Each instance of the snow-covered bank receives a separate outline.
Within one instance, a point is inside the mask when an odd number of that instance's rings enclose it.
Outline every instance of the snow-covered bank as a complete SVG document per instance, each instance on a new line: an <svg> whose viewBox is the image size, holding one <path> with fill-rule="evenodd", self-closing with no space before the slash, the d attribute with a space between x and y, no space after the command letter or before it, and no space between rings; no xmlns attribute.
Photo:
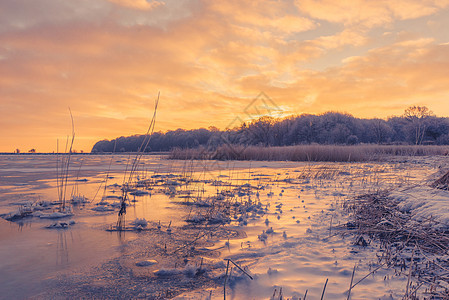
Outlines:
<svg viewBox="0 0 449 300"><path fill-rule="evenodd" d="M398 207L401 211L406 212L411 214L413 219L417 221L424 221L431 220L435 222L435 226L443 228L449 228L449 191L437 189L431 187L427 185L415 185L409 187L401 188L394 191L389 195L395 200L399 201Z"/></svg>
<svg viewBox="0 0 449 300"><path fill-rule="evenodd" d="M360 195L354 198L345 200L344 207L349 214L348 222L338 228L343 229L342 233L350 235L354 240L354 245L365 249L364 253L375 252L377 259L373 264L389 272L384 280L407 278L407 284L401 283L406 288L397 295L405 299L446 299L449 294L449 280L446 273L449 268L449 193L444 185L439 184L438 187L446 190L436 189L434 184L429 183L438 172L426 178L391 189L385 189ZM378 272L377 267L373 271Z"/></svg>

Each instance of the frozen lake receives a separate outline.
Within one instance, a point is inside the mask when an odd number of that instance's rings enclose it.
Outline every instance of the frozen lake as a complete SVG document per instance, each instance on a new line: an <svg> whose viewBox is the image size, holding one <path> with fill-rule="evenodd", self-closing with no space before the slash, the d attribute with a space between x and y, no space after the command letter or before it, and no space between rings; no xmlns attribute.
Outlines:
<svg viewBox="0 0 449 300"><path fill-rule="evenodd" d="M209 239L201 247L219 254L205 256L217 266L227 257L246 267L254 281L234 270L228 280L227 299L268 299L282 288L283 297L298 299L307 291L308 299L319 299L328 278L325 293L326 299L344 299L349 286L354 265L358 264L354 281L368 274L377 261L375 244L364 248L353 246L354 240L337 235L332 228L344 222L346 216L341 207L343 201L357 195L422 182L447 163L437 158L396 159L389 162L354 163L173 161L159 156L143 156L135 179L144 182L130 199L126 216L127 224L136 219L146 219L154 230L159 221L163 231L171 226L174 237L187 222L212 213L209 202L200 207L199 200L222 199L231 202L228 228L247 233L236 238ZM73 216L64 219L75 223L67 229L47 229L56 220L42 219L37 215L10 222L0 218L0 299L86 297L108 297L104 292L109 289L120 295L135 297L151 297L150 291L143 291L144 280L157 280L153 272L162 268L173 270L185 266L163 265L161 257L158 265L137 269L134 264L143 258L152 259L152 248L164 243L166 248L172 245L155 232L133 230L121 233L106 231L117 222L118 203L131 156L126 155L76 155L72 157L67 188L67 201L71 195L82 195L88 199L88 203L72 205ZM49 203L48 211L57 209L59 205L50 203L58 201L56 182L56 155L2 155L0 159L0 214L5 215L27 204ZM407 279L403 276L394 276L391 270L381 269L352 290L352 299L394 299L403 297ZM216 284L178 295L178 299L223 298L223 285L217 284L227 269L222 266L215 269L213 274ZM251 210L237 213L237 208L252 202ZM89 278L101 278L101 282L89 282ZM162 242L156 243L155 237L161 237ZM185 275L184 281L195 280ZM112 263L114 272L107 269Z"/></svg>

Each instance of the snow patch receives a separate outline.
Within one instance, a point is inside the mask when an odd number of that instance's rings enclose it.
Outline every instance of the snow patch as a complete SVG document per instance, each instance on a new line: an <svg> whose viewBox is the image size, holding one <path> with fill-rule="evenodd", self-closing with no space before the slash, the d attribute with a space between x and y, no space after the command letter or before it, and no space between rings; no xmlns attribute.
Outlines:
<svg viewBox="0 0 449 300"><path fill-rule="evenodd" d="M156 264L159 263L155 260L148 259L148 260L141 261L136 263L136 266L143 267L151 266Z"/></svg>
<svg viewBox="0 0 449 300"><path fill-rule="evenodd" d="M414 186L394 191L389 195L400 202L397 207L404 212L411 213L413 217L411 217L417 221L423 221L432 218L432 220L439 222L439 227L449 227L449 192L447 191L435 189L428 186Z"/></svg>

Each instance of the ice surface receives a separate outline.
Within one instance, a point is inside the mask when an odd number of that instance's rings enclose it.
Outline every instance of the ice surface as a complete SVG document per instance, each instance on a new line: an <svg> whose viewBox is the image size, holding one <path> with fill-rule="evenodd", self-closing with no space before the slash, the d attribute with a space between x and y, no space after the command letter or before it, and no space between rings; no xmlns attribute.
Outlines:
<svg viewBox="0 0 449 300"><path fill-rule="evenodd" d="M145 157L139 183L145 189L145 177L162 182L149 193L136 193L138 200L127 207L126 226L140 227L145 230L120 233L104 231L117 222L118 202L112 206L108 199L120 200L123 175L129 157L117 155L113 163L105 195L102 187L110 161L110 156L85 156L80 177L87 180L77 182L79 192L91 201L73 207L73 219L77 225L64 227L65 220L47 220L35 216L54 214L58 206L54 168L55 160L53 156L37 157L23 162L20 157L5 161L0 155L0 176L13 173L18 177L8 177L0 183L0 211L2 215L18 209L17 205L32 204L34 217L13 223L0 220L0 276L8 280L0 283L0 290L21 291L4 294L9 298L28 298L41 292L44 296L65 295L61 298L104 297L147 298L160 290L179 289L188 300L190 290L196 289L191 299L206 298L223 299L222 287L226 266L224 258L231 258L253 275L254 280L250 280L234 267L230 274L228 291L230 299L267 299L282 287L285 297L302 297L307 288L310 299L319 298L326 278L329 278L326 299L344 299L354 265L358 263L355 280L370 272L370 263L376 261L373 245L362 249L349 240L334 235L332 228L345 221L340 209L342 200L381 189L394 189L393 196L401 201L401 207L421 219L432 217L442 223L448 224L447 192L427 188L424 179L433 175L444 162L441 158L403 159L399 162L361 164L355 163L243 162L210 162L206 168L203 162L195 162L191 170L184 166L192 162L167 161L158 157ZM383 279L391 274L382 269L352 291L353 299L385 299L403 297L406 278ZM216 231L217 236L205 236L196 243L189 244L199 235L185 228L192 226L218 226L245 231L247 236L241 235L228 239L228 233ZM238 210L236 217L215 213L214 199L232 199L231 211ZM180 247L186 259L164 256ZM188 189L177 175L192 173ZM222 194L228 181L238 189ZM204 257L204 276L197 276L201 262ZM159 263L141 267L137 265L153 259ZM171 282L172 286L154 285L160 277L162 282ZM69 190L74 186L76 176L72 173ZM43 228L54 225L59 230L47 230ZM30 283L22 289L24 281ZM199 277L207 280L199 283Z"/></svg>

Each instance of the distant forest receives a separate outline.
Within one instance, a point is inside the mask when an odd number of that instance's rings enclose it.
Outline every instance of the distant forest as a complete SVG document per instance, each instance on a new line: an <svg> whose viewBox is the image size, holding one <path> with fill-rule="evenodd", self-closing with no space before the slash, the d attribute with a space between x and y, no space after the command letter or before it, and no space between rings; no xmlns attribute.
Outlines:
<svg viewBox="0 0 449 300"><path fill-rule="evenodd" d="M344 145L367 144L378 144L449 145L449 118L435 116L426 106L412 106L407 108L402 116L396 116L386 119L366 119L356 118L347 113L329 112L319 115L305 114L280 119L264 116L235 128L227 129L222 131L214 127L190 130L178 129L173 131L153 133L145 152L151 152L169 151L175 148L195 148L201 146L212 149L224 144L274 146L285 146L305 144L331 144ZM105 152L134 152L138 150L144 139L145 135L135 135L127 137L120 137L111 141L103 140L96 143L92 149L92 153Z"/></svg>

